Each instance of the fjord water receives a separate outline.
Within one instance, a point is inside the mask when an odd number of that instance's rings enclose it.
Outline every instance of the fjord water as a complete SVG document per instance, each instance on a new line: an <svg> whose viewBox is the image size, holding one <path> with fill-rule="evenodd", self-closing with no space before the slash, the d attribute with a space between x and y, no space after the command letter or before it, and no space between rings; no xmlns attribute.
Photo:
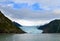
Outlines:
<svg viewBox="0 0 60 41"><path fill-rule="evenodd" d="M22 34L0 34L0 41L60 41L60 34L44 34L40 33L43 31L42 30L38 30L37 27L32 26L30 27L26 26L28 27L25 26L24 27L20 27L21 29L27 32L28 33Z"/></svg>
<svg viewBox="0 0 60 41"><path fill-rule="evenodd" d="M60 41L60 34L0 34L0 41Z"/></svg>

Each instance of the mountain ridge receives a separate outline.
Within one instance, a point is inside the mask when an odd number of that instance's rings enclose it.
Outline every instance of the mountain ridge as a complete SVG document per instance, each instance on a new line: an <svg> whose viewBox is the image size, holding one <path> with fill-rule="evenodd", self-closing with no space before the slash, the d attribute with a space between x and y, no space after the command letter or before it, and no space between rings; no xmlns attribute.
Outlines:
<svg viewBox="0 0 60 41"><path fill-rule="evenodd" d="M41 26L37 29L43 30L43 33L60 33L60 19L56 19L47 24Z"/></svg>
<svg viewBox="0 0 60 41"><path fill-rule="evenodd" d="M0 11L0 33L26 33L24 31L15 25L14 26L13 22L9 19Z"/></svg>

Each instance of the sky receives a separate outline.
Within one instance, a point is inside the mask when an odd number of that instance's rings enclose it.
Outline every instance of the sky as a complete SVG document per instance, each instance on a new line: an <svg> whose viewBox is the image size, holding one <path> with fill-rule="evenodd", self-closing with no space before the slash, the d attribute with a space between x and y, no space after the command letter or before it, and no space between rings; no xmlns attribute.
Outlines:
<svg viewBox="0 0 60 41"><path fill-rule="evenodd" d="M42 25L51 21L52 20L56 19L60 19L60 0L0 0L0 12L1 10L4 14L6 16L12 20L17 22L25 26L39 25Z"/></svg>

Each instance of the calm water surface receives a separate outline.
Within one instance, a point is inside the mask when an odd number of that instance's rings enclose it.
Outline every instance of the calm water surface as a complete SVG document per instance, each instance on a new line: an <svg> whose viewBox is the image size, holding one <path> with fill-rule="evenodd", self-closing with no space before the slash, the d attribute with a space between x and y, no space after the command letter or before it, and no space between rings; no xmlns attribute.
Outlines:
<svg viewBox="0 0 60 41"><path fill-rule="evenodd" d="M60 34L0 34L0 41L60 41Z"/></svg>

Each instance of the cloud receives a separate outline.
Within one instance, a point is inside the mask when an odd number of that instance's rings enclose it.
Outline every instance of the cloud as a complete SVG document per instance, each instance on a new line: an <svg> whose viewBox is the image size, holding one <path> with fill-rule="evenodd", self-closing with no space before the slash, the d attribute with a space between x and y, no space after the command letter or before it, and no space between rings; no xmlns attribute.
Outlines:
<svg viewBox="0 0 60 41"><path fill-rule="evenodd" d="M60 7L58 8L58 6L60 6L59 3L60 1L59 0L9 0L7 1L7 0L2 0L0 4L1 4L1 6L3 6L3 8L2 8L4 11L8 12L14 19L16 15L17 18L21 18L22 19L23 18L23 19L52 19L52 18L56 18L56 15L55 15L56 13L59 13L59 10L58 10ZM10 13L15 13L11 15ZM20 13L22 13L20 14ZM56 9L55 9L56 8ZM58 9L57 8L58 8ZM18 9L18 10L17 9ZM54 14L53 13L54 13ZM7 14L8 15L8 14ZM14 16L13 16L14 15ZM19 15L20 15L20 16ZM46 15L47 15L47 16ZM58 16L58 15L57 16ZM19 17L18 17L19 16Z"/></svg>
<svg viewBox="0 0 60 41"><path fill-rule="evenodd" d="M60 0L12 0L17 3L23 3L21 2L25 3L26 3L26 2L31 4L32 3L36 3L34 2L41 3L43 5L54 6L55 4L55 6L59 5L60 1Z"/></svg>
<svg viewBox="0 0 60 41"><path fill-rule="evenodd" d="M40 11L34 11L27 8L20 9L16 9L18 10L11 8L13 7L0 7L0 8L4 13L6 15L12 17L10 18L19 19L32 20L47 20L55 18L59 18L60 16L55 14L51 11L46 11L40 10L42 11L38 10Z"/></svg>
<svg viewBox="0 0 60 41"><path fill-rule="evenodd" d="M60 9L54 9L53 12L54 14L59 15L60 15Z"/></svg>
<svg viewBox="0 0 60 41"><path fill-rule="evenodd" d="M28 3L30 5L35 3L39 3L40 4L44 7L47 7L45 6L49 7L53 7L60 6L60 0L1 0L1 2L9 2L20 3Z"/></svg>
<svg viewBox="0 0 60 41"><path fill-rule="evenodd" d="M35 26L40 25L38 26L43 25L50 22L52 20L41 20L33 21L25 20L21 19L23 20L18 19L17 20L13 20L21 24L21 25L28 26L26 25L30 26L34 26L33 25Z"/></svg>
<svg viewBox="0 0 60 41"><path fill-rule="evenodd" d="M26 23L26 21L24 21L24 20L29 20L28 22L31 22L26 24L30 24L30 25L32 24L32 25L35 25L35 24L43 24L46 21L48 22L47 20L56 19L56 18L60 18L60 0L2 0L0 1L0 9L6 16L15 21L17 21L17 22L21 20L23 20L24 22ZM43 20L45 21L43 22ZM43 23L41 23L42 21ZM15 20L14 20L15 19ZM19 20L18 20L19 19ZM32 20L33 20L33 21ZM38 21L37 21L38 20ZM30 23L31 23L31 24Z"/></svg>

